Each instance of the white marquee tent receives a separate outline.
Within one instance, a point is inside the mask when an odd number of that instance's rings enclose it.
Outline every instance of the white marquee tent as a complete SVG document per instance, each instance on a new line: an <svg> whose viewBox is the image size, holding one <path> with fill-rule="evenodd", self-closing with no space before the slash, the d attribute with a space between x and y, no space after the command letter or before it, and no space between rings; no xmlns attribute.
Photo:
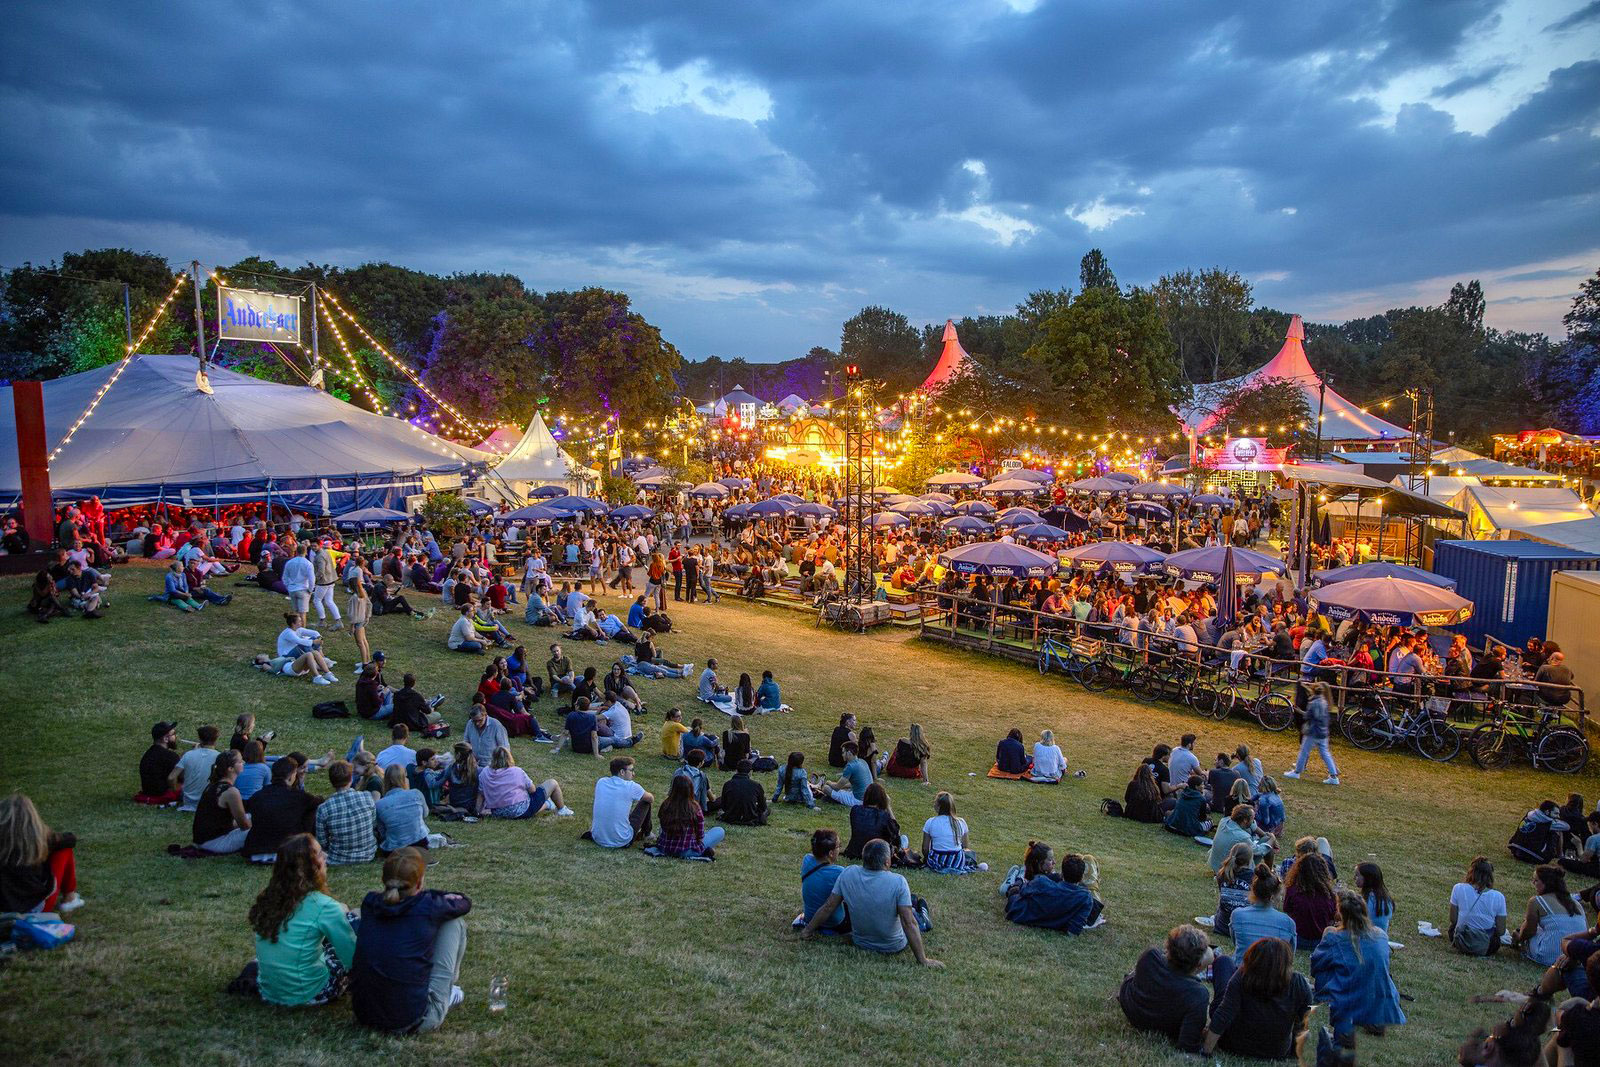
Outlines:
<svg viewBox="0 0 1600 1067"><path fill-rule="evenodd" d="M365 411L309 386L272 383L213 366L202 386L193 356L138 354L119 373L115 364L43 383L47 449L61 448L50 466L52 488L64 497L96 495L110 508L162 502L184 507L213 507L265 499L317 514L336 515L361 508L403 506L405 496L461 484L461 476L492 458L485 453L441 439L402 420ZM0 388L0 503L21 496L13 390ZM61 445L74 423L99 397L99 402L68 443Z"/></svg>
<svg viewBox="0 0 1600 1067"><path fill-rule="evenodd" d="M522 436L494 469L494 482L508 483L519 495L526 495L526 490L542 485L560 485L575 495L583 495L596 475L568 455L559 445L549 430L540 413L536 412Z"/></svg>

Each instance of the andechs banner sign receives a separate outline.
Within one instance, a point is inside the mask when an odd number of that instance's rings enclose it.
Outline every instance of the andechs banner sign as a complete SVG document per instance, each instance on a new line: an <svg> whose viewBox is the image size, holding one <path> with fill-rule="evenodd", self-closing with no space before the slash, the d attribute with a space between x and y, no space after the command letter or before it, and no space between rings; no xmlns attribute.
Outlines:
<svg viewBox="0 0 1600 1067"><path fill-rule="evenodd" d="M301 297L267 292L218 287L218 304L219 336L224 339L254 341L299 343L301 339L300 319Z"/></svg>
<svg viewBox="0 0 1600 1067"><path fill-rule="evenodd" d="M1287 460L1288 448L1269 449L1265 438L1242 437L1228 439L1219 447L1199 449L1198 464L1206 469L1237 471L1278 471Z"/></svg>

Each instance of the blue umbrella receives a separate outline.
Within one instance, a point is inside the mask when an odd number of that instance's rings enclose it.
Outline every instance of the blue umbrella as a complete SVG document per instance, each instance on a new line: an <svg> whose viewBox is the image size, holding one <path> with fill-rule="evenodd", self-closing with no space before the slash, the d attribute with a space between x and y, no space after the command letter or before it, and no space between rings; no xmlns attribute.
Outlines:
<svg viewBox="0 0 1600 1067"><path fill-rule="evenodd" d="M793 513L804 517L829 518L836 517L839 512L835 509L819 502L804 502L795 506Z"/></svg>
<svg viewBox="0 0 1600 1067"><path fill-rule="evenodd" d="M532 489L527 495L532 499L552 499L566 495L567 491L564 487L556 485L545 485Z"/></svg>
<svg viewBox="0 0 1600 1067"><path fill-rule="evenodd" d="M1206 584L1219 582L1225 566L1231 561L1238 582L1254 582L1267 575L1285 575L1288 567L1280 560L1252 550L1227 546L1214 546L1178 552L1168 557L1163 568L1169 575Z"/></svg>
<svg viewBox="0 0 1600 1067"><path fill-rule="evenodd" d="M1163 522L1169 522L1172 518L1172 514L1169 509L1159 504L1149 501L1134 501L1127 505L1126 510L1128 514L1156 520Z"/></svg>
<svg viewBox="0 0 1600 1067"><path fill-rule="evenodd" d="M1135 500L1142 499L1159 500L1157 499L1188 497L1191 493L1186 487L1174 484L1166 484L1158 482L1136 484L1129 487L1130 496Z"/></svg>
<svg viewBox="0 0 1600 1067"><path fill-rule="evenodd" d="M688 496L702 498L713 498L718 499L728 496L730 491L726 486L713 482L698 484L688 491Z"/></svg>
<svg viewBox="0 0 1600 1067"><path fill-rule="evenodd" d="M786 500L779 498L772 498L751 504L746 514L753 518L782 518L794 510L796 505Z"/></svg>
<svg viewBox="0 0 1600 1067"><path fill-rule="evenodd" d="M1310 602L1312 610L1339 621L1362 614L1370 621L1379 626L1452 626L1471 618L1473 606L1471 602L1451 591L1432 584L1393 577L1376 577L1335 583L1312 591Z"/></svg>
<svg viewBox="0 0 1600 1067"><path fill-rule="evenodd" d="M1067 541L1073 536L1063 529L1046 523L1042 522L1015 527L1011 531L1012 535L1019 540Z"/></svg>
<svg viewBox="0 0 1600 1067"><path fill-rule="evenodd" d="M1108 477L1091 477L1072 482L1066 487L1074 491L1092 493L1118 493L1128 491L1130 487L1127 483L1119 479Z"/></svg>
<svg viewBox="0 0 1600 1067"><path fill-rule="evenodd" d="M1110 471L1104 477L1109 480L1121 482L1129 486L1138 484L1140 480L1137 476L1125 471Z"/></svg>
<svg viewBox="0 0 1600 1067"><path fill-rule="evenodd" d="M734 476L717 479L717 483L729 489L740 489L749 488L752 484L750 480L745 478Z"/></svg>
<svg viewBox="0 0 1600 1067"><path fill-rule="evenodd" d="M1457 585L1457 580L1411 566L1387 562L1373 562L1326 570L1316 571L1315 576L1323 586L1344 581L1383 577L1392 577L1421 582L1454 591Z"/></svg>
<svg viewBox="0 0 1600 1067"><path fill-rule="evenodd" d="M996 510L993 505L981 500L967 500L954 505L954 509L958 514L976 516L992 516L996 514Z"/></svg>
<svg viewBox="0 0 1600 1067"><path fill-rule="evenodd" d="M1167 558L1165 554L1144 546L1120 541L1100 541L1066 550L1063 555L1074 565L1089 568L1108 566L1116 573L1146 572L1157 568Z"/></svg>
<svg viewBox="0 0 1600 1067"><path fill-rule="evenodd" d="M738 520L744 520L749 518L749 513L753 505L747 502L733 505L724 510L723 515L729 519Z"/></svg>
<svg viewBox="0 0 1600 1067"><path fill-rule="evenodd" d="M1024 468L1015 468L1005 472L1005 477L1012 479L1019 479L1045 485L1051 484L1054 480L1053 476L1043 471Z"/></svg>
<svg viewBox="0 0 1600 1067"><path fill-rule="evenodd" d="M913 498L893 503L888 510L907 516L932 516L938 514L929 502Z"/></svg>
<svg viewBox="0 0 1600 1067"><path fill-rule="evenodd" d="M1202 494L1191 497L1191 503L1207 507L1213 506L1230 507L1234 506L1234 501L1230 498L1214 494Z"/></svg>
<svg viewBox="0 0 1600 1067"><path fill-rule="evenodd" d="M635 519L642 519L647 520L653 518L655 514L653 509L637 504L633 504L616 508L610 514L611 519L625 521Z"/></svg>
<svg viewBox="0 0 1600 1067"><path fill-rule="evenodd" d="M937 501L952 505L956 503L956 498L948 493L939 492L935 491L922 494L919 499L930 501Z"/></svg>
<svg viewBox="0 0 1600 1067"><path fill-rule="evenodd" d="M1233 552L1231 546L1225 557L1223 570L1219 582L1215 620L1218 630L1224 630L1232 626L1237 614L1239 603L1238 583Z"/></svg>
<svg viewBox="0 0 1600 1067"><path fill-rule="evenodd" d="M562 496L545 501L545 506L569 513L592 512L603 514L609 511L609 506L601 502L590 498L578 496Z"/></svg>
<svg viewBox="0 0 1600 1067"><path fill-rule="evenodd" d="M464 498L469 513L475 516L493 514L498 510L495 506L483 500L469 496Z"/></svg>
<svg viewBox="0 0 1600 1067"><path fill-rule="evenodd" d="M942 529L965 533L986 533L992 530L992 524L974 516L964 515L958 515L944 521L941 525Z"/></svg>
<svg viewBox="0 0 1600 1067"><path fill-rule="evenodd" d="M884 527L907 526L911 524L910 519L901 514L886 511L873 514L868 520L868 525L875 527Z"/></svg>
<svg viewBox="0 0 1600 1067"><path fill-rule="evenodd" d="M334 525L342 529L376 529L384 526L402 524L408 522L410 518L405 512L387 508L373 507L348 512L335 519Z"/></svg>
<svg viewBox="0 0 1600 1067"><path fill-rule="evenodd" d="M552 507L546 504L536 504L517 509L497 517L496 521L502 524L520 527L532 525L543 525L559 521L570 521L575 513L571 511Z"/></svg>
<svg viewBox="0 0 1600 1067"><path fill-rule="evenodd" d="M798 495L791 493L780 493L775 495L770 499L782 500L794 505L805 503L805 499Z"/></svg>
<svg viewBox="0 0 1600 1067"><path fill-rule="evenodd" d="M957 573L965 575L979 574L1003 577L1046 577L1059 570L1056 556L1020 545L995 541L974 543L949 550L941 555L941 562Z"/></svg>
<svg viewBox="0 0 1600 1067"><path fill-rule="evenodd" d="M1013 508L1004 513L996 521L995 526L1023 526L1042 522L1041 515L1027 508Z"/></svg>

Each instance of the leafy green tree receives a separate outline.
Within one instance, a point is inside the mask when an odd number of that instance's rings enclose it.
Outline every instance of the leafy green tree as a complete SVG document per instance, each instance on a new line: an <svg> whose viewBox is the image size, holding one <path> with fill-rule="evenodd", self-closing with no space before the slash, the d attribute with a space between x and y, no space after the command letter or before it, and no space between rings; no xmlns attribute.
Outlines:
<svg viewBox="0 0 1600 1067"><path fill-rule="evenodd" d="M1042 339L1028 352L1058 389L1069 426L1116 426L1131 429L1164 427L1172 418L1168 407L1176 402L1179 373L1174 346L1151 293L1138 289L1125 296L1110 287L1088 287L1067 307L1051 314L1044 323Z"/></svg>
<svg viewBox="0 0 1600 1067"><path fill-rule="evenodd" d="M1083 256L1080 262L1080 288L1085 291L1093 289L1102 289L1119 290L1118 282L1103 252L1097 248L1093 248Z"/></svg>
<svg viewBox="0 0 1600 1067"><path fill-rule="evenodd" d="M659 329L630 309L627 295L598 288L589 288L573 292L548 293L544 300L544 319L526 342L552 389L562 390L569 409L588 414L616 412L634 421L658 418L672 410L676 373L683 362L676 348L662 338Z"/></svg>
<svg viewBox="0 0 1600 1067"><path fill-rule="evenodd" d="M428 359L427 381L431 388L470 418L485 420L509 419L524 423L530 419L538 398L549 386L547 367L526 342L544 320L538 304L528 299L493 300L480 297L440 313Z"/></svg>
<svg viewBox="0 0 1600 1067"><path fill-rule="evenodd" d="M1238 436L1265 436L1271 447L1283 447L1296 441L1302 429L1310 427L1315 417L1299 384L1275 378L1270 378L1253 385L1232 390L1220 397L1216 407L1219 429Z"/></svg>
<svg viewBox="0 0 1600 1067"><path fill-rule="evenodd" d="M928 368L923 365L922 337L904 315L879 306L868 306L842 324L840 355L844 362L859 365L863 376L882 381L891 393L907 390L919 386Z"/></svg>

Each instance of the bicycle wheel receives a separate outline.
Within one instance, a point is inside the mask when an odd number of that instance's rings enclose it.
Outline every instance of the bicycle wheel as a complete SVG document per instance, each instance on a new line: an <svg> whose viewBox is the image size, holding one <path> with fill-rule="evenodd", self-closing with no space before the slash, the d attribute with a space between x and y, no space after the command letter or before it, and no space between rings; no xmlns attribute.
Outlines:
<svg viewBox="0 0 1600 1067"><path fill-rule="evenodd" d="M1154 703L1162 696L1163 688L1162 679L1154 669L1146 665L1135 668L1128 680L1128 687L1136 698L1147 703Z"/></svg>
<svg viewBox="0 0 1600 1067"><path fill-rule="evenodd" d="M1589 743L1581 732L1574 728L1566 726L1559 726L1546 731L1535 744L1533 756L1534 765L1557 773L1572 774L1582 770L1589 758Z"/></svg>
<svg viewBox="0 0 1600 1067"><path fill-rule="evenodd" d="M1294 707L1289 698L1277 693L1268 693L1260 697L1256 702L1253 709L1255 716L1263 727L1269 731L1280 732L1289 727L1293 721Z"/></svg>
<svg viewBox="0 0 1600 1067"><path fill-rule="evenodd" d="M1387 712L1357 704L1351 704L1344 709L1339 718L1339 729L1344 738L1357 748L1370 751L1384 747L1391 734Z"/></svg>
<svg viewBox="0 0 1600 1067"><path fill-rule="evenodd" d="M866 626L863 614L859 608L851 607L841 614L841 628L851 633L865 633Z"/></svg>
<svg viewBox="0 0 1600 1067"><path fill-rule="evenodd" d="M1096 659L1085 666L1078 679L1085 689L1091 692L1103 692L1111 688L1117 677L1117 672L1109 663L1102 659Z"/></svg>
<svg viewBox="0 0 1600 1067"><path fill-rule="evenodd" d="M1215 707L1220 699L1220 693L1216 686L1209 681L1204 679L1196 680L1189 688L1186 694L1187 703L1197 711L1204 715L1215 717Z"/></svg>
<svg viewBox="0 0 1600 1067"><path fill-rule="evenodd" d="M1215 706L1211 716L1219 721L1225 720L1240 703L1246 700L1237 687L1230 685L1221 688Z"/></svg>
<svg viewBox="0 0 1600 1067"><path fill-rule="evenodd" d="M1486 770L1500 769L1514 760L1521 740L1508 731L1502 723L1488 722L1477 726L1469 736L1468 745L1469 753L1474 763Z"/></svg>
<svg viewBox="0 0 1600 1067"><path fill-rule="evenodd" d="M1459 753L1461 746L1460 734L1452 725L1430 717L1423 721L1412 731L1410 739L1413 747L1418 753L1428 759L1439 762L1448 762Z"/></svg>
<svg viewBox="0 0 1600 1067"><path fill-rule="evenodd" d="M1051 652L1049 648L1040 651L1037 661L1038 672L1043 675L1049 673L1050 666Z"/></svg>

